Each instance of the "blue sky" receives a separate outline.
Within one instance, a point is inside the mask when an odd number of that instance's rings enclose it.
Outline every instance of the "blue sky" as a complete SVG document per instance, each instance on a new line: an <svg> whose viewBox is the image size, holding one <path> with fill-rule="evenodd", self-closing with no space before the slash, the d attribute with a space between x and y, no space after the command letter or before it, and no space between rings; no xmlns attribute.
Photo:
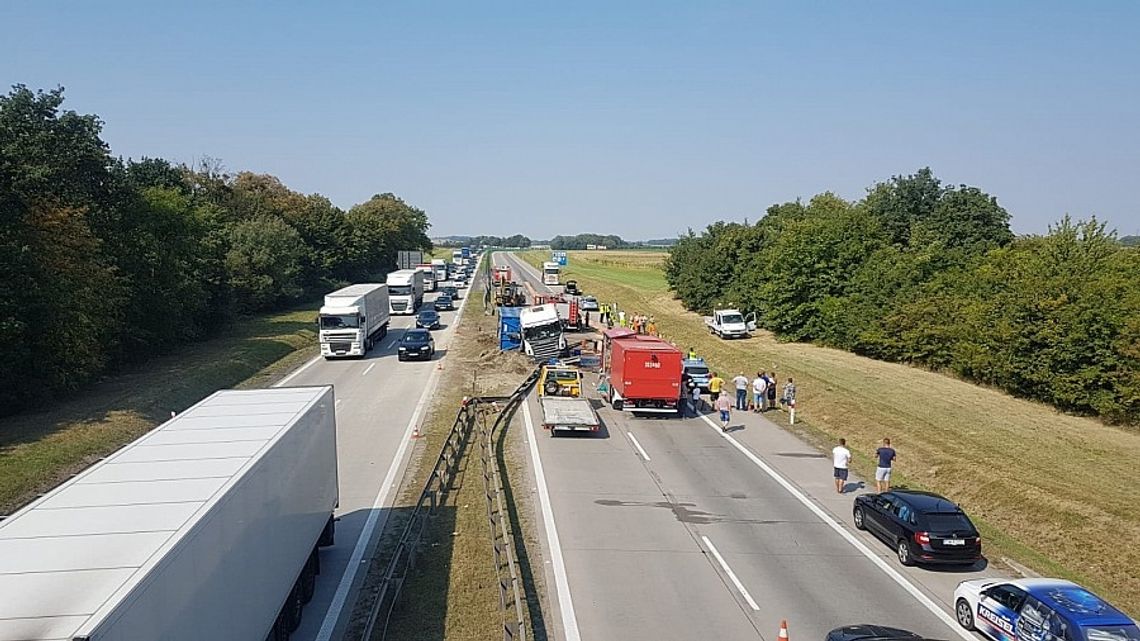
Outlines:
<svg viewBox="0 0 1140 641"><path fill-rule="evenodd" d="M856 199L875 181L930 165L945 182L979 185L1011 211L1015 232L1040 232L1067 212L1081 218L1094 214L1123 233L1140 233L1140 102L1140 2L976 2L715 3L627 2L194 3L8 2L0 10L0 80L39 88L66 87L68 107L103 117L114 154L190 161L205 156L219 158L228 169L272 173L300 191L322 193L344 207L389 190L428 211L435 234L525 234L535 237L589 231L641 238L669 236L722 219L757 219L768 205L829 190Z"/></svg>

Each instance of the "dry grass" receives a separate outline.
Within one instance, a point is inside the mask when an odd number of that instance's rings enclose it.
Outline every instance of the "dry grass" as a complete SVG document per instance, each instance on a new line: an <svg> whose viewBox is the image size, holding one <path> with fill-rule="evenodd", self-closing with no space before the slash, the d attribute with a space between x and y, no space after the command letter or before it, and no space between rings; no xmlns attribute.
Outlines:
<svg viewBox="0 0 1140 641"><path fill-rule="evenodd" d="M6 514L156 426L169 417L171 411L181 411L221 387L262 387L316 353L312 304L294 310L240 320L224 336L180 347L170 354L160 356L53 404L50 408L0 419L0 515Z"/></svg>
<svg viewBox="0 0 1140 641"><path fill-rule="evenodd" d="M1090 587L1135 615L1140 614L1140 488L1133 477L1140 457L1140 434L1104 425L1092 419L1064 415L1049 407L932 372L869 359L838 350L797 343L782 343L763 332L748 340L722 341L708 335L699 316L684 310L670 295L662 274L644 252L572 252L564 277L577 279L585 291L607 301L617 301L625 310L654 314L663 334L683 348L694 347L722 372L774 370L782 380L791 375L797 381L799 410L810 436L822 441L846 436L862 473L871 471L871 452L883 436L891 437L899 454L897 477L909 485L940 492L959 502L981 523L991 560L1006 555L1044 574L1070 577ZM546 253L532 252L522 256L532 263L542 260Z"/></svg>
<svg viewBox="0 0 1140 641"><path fill-rule="evenodd" d="M429 522L423 550L393 614L387 636L391 640L415 640L479 641L501 637L498 582L493 563L477 440L473 437L465 451L450 493ZM464 307L462 321L450 345L436 396L423 425L423 437L417 444L411 465L401 484L401 492L380 544L377 560L361 594L370 594L387 562L387 554L407 521L402 517L418 497L465 395L507 395L525 379L530 370L528 362L497 350L497 317L485 316L477 299ZM354 617L356 624L346 638L358 638L370 604L361 599Z"/></svg>

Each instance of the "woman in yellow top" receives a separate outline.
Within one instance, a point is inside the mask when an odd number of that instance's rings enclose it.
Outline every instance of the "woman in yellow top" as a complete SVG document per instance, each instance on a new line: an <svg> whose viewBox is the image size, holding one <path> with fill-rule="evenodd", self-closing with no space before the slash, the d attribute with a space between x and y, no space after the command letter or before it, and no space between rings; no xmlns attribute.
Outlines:
<svg viewBox="0 0 1140 641"><path fill-rule="evenodd" d="M725 381L719 377L718 373L714 371L709 381L709 386L710 400L715 403L721 392Z"/></svg>

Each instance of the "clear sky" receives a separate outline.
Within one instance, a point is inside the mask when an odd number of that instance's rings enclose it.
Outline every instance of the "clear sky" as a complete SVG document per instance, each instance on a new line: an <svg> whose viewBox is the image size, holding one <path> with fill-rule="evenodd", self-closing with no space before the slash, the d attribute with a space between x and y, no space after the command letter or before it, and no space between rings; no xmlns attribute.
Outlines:
<svg viewBox="0 0 1140 641"><path fill-rule="evenodd" d="M5 2L0 9L0 80L39 88L66 87L68 107L105 119L105 137L117 155L191 161L206 155L221 159L227 169L274 173L293 189L324 194L343 207L389 190L429 212L434 234L526 234L536 238L589 231L642 239L673 235L721 219L757 219L768 205L829 190L857 199L874 181L929 165L944 182L973 184L991 192L1012 213L1015 232L1041 232L1066 212L1082 218L1094 214L1127 235L1140 228L1140 25L1140 2L809 2L763 3L663 2L216 2L44 2Z"/></svg>

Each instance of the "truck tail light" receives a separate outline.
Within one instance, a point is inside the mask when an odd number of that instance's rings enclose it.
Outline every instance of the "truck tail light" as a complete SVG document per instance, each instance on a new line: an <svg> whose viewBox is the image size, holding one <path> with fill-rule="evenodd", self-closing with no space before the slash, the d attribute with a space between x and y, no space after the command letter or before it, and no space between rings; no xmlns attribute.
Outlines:
<svg viewBox="0 0 1140 641"><path fill-rule="evenodd" d="M930 541L929 533L924 531L919 531L914 534L914 538L915 542L921 545L928 545Z"/></svg>

